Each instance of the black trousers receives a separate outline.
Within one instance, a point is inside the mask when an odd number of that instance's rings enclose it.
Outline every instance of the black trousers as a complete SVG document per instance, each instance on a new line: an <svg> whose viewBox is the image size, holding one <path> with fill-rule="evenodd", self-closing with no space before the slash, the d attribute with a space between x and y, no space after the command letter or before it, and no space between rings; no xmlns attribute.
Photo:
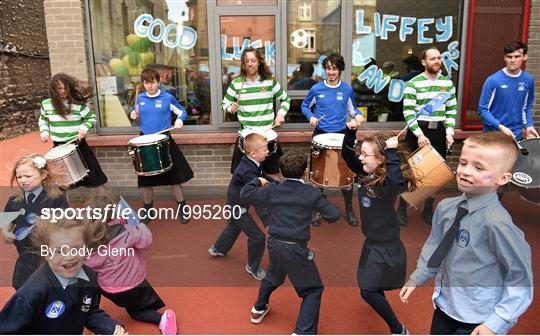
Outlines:
<svg viewBox="0 0 540 336"><path fill-rule="evenodd" d="M446 131L443 120L437 123L437 128L431 129L429 127L429 122L423 121L418 121L418 124L426 137L428 138L431 144L437 151L442 157L446 159ZM406 136L405 140L409 149L413 152L418 148L418 139L412 131L408 130Z"/></svg>
<svg viewBox="0 0 540 336"><path fill-rule="evenodd" d="M449 316L437 307L434 313L430 333L432 335L470 335L474 329L479 325L461 322L454 319Z"/></svg>
<svg viewBox="0 0 540 336"><path fill-rule="evenodd" d="M303 299L301 305L294 332L296 334L317 334L322 292L324 288L316 265L312 255L307 247L307 244L286 242L270 237L268 240L269 262L268 272L261 283L255 308L262 311L268 303L271 295L273 291L283 284L286 276L288 276L297 293L297 295Z"/></svg>
<svg viewBox="0 0 540 336"><path fill-rule="evenodd" d="M214 246L218 251L224 254L228 253L236 241L240 233L244 232L248 238L247 242L248 252L248 264L252 271L256 272L262 259L264 253L266 237L248 212L246 212L237 219L232 218L229 220L227 225L218 238L215 243Z"/></svg>

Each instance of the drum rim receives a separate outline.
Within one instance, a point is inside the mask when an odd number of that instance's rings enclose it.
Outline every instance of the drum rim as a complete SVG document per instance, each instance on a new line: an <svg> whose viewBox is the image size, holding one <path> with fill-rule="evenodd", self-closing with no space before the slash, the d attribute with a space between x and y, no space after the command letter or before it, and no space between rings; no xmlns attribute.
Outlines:
<svg viewBox="0 0 540 336"><path fill-rule="evenodd" d="M142 147L146 146L155 145L159 144L168 140L168 137L165 138L157 141L146 143L137 144L129 142L128 141L128 145L134 147Z"/></svg>
<svg viewBox="0 0 540 336"><path fill-rule="evenodd" d="M128 141L128 145L136 145L132 141L138 138L144 137L147 136L164 136L161 139L146 143L141 143L141 145L147 145L157 143L164 141L168 139L168 136L164 134L144 134L133 138Z"/></svg>
<svg viewBox="0 0 540 336"><path fill-rule="evenodd" d="M315 135L312 139L312 144L322 148L323 149L342 149L342 145L338 146L340 147L335 146L325 145L315 140L317 137L323 138L323 136L328 135L339 135L344 137L344 134L340 133L323 133L321 134Z"/></svg>
<svg viewBox="0 0 540 336"><path fill-rule="evenodd" d="M161 174L166 172L172 169L172 162L171 162L168 167L158 171L146 172L139 172L136 170L134 170L137 176L152 176Z"/></svg>
<svg viewBox="0 0 540 336"><path fill-rule="evenodd" d="M527 189L536 189L540 188L540 186L532 186L529 184L523 184L514 180L514 173L517 173L513 170L515 169L512 169L512 173L510 183L520 188ZM530 141L540 141L540 138L531 138L529 139L524 139L518 142L520 144Z"/></svg>
<svg viewBox="0 0 540 336"><path fill-rule="evenodd" d="M266 137L267 138L267 142L270 142L277 141L278 135L278 133L274 130L270 128L269 129L265 129L263 133L265 133L266 134L261 134L258 129L250 128L244 128L243 130L239 130L238 133L239 137L243 139L244 141L245 137L242 133L242 132L247 131L251 131L250 133L246 134L246 136L250 134L255 133L260 134ZM276 136L270 139L266 136L267 131L268 132L273 133L271 134Z"/></svg>
<svg viewBox="0 0 540 336"><path fill-rule="evenodd" d="M62 159L69 156L73 153L78 149L78 146L75 144L68 144L66 143L52 148L46 153L44 155L44 159L45 157L46 161L53 161L57 160ZM47 154L52 151L62 146L66 146L70 145L75 146L72 148L74 149L69 152L61 156L53 158L47 158Z"/></svg>

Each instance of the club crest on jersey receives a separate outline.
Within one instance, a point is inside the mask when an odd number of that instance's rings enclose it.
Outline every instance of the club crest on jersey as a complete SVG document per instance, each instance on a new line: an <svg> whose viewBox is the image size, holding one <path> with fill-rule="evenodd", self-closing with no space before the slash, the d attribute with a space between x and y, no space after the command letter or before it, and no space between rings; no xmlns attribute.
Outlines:
<svg viewBox="0 0 540 336"><path fill-rule="evenodd" d="M343 100L343 92L338 91L336 95L336 99L339 100Z"/></svg>
<svg viewBox="0 0 540 336"><path fill-rule="evenodd" d="M442 86L440 86L440 91L442 92L446 92L446 87Z"/></svg>
<svg viewBox="0 0 540 336"><path fill-rule="evenodd" d="M162 100L156 100L155 104L155 108L161 108L163 103L162 104Z"/></svg>
<svg viewBox="0 0 540 336"><path fill-rule="evenodd" d="M57 318L63 314L65 310L65 304L61 301L57 300L52 302L47 306L45 310L45 314L49 319L53 319Z"/></svg>
<svg viewBox="0 0 540 336"><path fill-rule="evenodd" d="M525 91L525 83L523 82L519 82L518 85L518 91Z"/></svg>

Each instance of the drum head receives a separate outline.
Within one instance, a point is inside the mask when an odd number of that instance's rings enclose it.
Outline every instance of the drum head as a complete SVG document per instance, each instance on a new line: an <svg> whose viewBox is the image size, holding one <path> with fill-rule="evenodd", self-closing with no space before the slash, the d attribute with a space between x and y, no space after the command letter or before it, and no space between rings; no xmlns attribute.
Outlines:
<svg viewBox="0 0 540 336"><path fill-rule="evenodd" d="M150 134L146 135L142 135L132 139L127 143L135 145L140 145L158 142L163 140L167 138L167 136L163 134Z"/></svg>
<svg viewBox="0 0 540 336"><path fill-rule="evenodd" d="M343 143L344 135L345 134L335 133L327 133L325 134L320 134L313 137L312 143L321 147L328 148L341 149Z"/></svg>
<svg viewBox="0 0 540 336"><path fill-rule="evenodd" d="M540 138L533 138L520 141L520 145L529 151L528 155L524 155L520 152L517 160L513 168L511 182L520 187L527 188L536 188L540 187Z"/></svg>
<svg viewBox="0 0 540 336"><path fill-rule="evenodd" d="M274 130L270 129L259 129L247 128L240 131L240 136L243 140L244 139L250 134L255 133L262 135L266 137L268 142L270 142L277 139L277 134Z"/></svg>
<svg viewBox="0 0 540 336"><path fill-rule="evenodd" d="M64 144L53 148L47 152L44 156L46 160L50 160L64 157L68 155L73 152L76 148L76 144Z"/></svg>

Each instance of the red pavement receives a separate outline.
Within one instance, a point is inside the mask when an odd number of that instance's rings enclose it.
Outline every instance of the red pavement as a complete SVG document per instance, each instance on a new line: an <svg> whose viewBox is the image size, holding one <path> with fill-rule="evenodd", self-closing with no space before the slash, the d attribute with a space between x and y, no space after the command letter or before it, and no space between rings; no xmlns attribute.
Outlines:
<svg viewBox="0 0 540 336"><path fill-rule="evenodd" d="M154 236L154 245L146 254L148 266L148 278L168 306L176 311L179 325L179 332L185 334L290 334L293 330L300 301L293 290L288 284L275 292L271 299L270 312L262 324L254 325L249 322L249 311L256 297L259 283L243 270L246 259L246 239L241 237L228 257L217 259L209 257L206 252L224 226L224 222L220 220L194 220L188 225L170 221L160 220L149 224ZM312 230L311 248L315 251L317 264L326 287L323 296L319 328L321 334L389 334L385 324L361 299L356 285L355 274L363 238L359 229L348 226L343 219L333 225L324 224ZM398 316L411 332L417 334L428 334L432 313L430 298L433 288L426 286L416 291L409 305L400 304L396 291L388 292L388 297ZM533 251L533 269L537 280L540 261L535 252L540 243L540 232L536 217L540 214L539 208L521 200L516 193L507 193L503 202L512 215L516 224L524 231ZM50 146L40 144L36 133L0 142L0 185L7 185L10 172L4 167L10 167L19 156L34 152L44 153ZM413 269L421 247L429 232L429 227L423 223L418 212L411 210L409 218L410 224L402 230L402 237L408 253L408 272ZM16 251L12 245L0 244L0 305L4 304L14 291L10 286ZM540 319L539 292L536 288L533 304L519 321L511 334L540 334ZM131 320L125 311L115 306L104 298L101 305L115 318L122 321L131 334L158 334L155 326ZM223 204L223 200L191 200L190 205ZM174 207L173 201L160 201L155 204L160 207ZM343 210L342 197L331 197L332 201ZM9 193L3 192L0 196L0 204L5 204ZM265 254L264 267L268 263Z"/></svg>

